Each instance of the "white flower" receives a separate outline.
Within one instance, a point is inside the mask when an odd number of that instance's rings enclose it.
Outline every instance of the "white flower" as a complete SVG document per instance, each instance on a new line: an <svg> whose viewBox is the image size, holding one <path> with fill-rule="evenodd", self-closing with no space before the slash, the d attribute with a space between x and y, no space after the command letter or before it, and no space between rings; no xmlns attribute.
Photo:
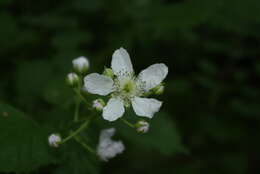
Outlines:
<svg viewBox="0 0 260 174"><path fill-rule="evenodd" d="M86 57L82 56L80 57L79 57L73 60L72 62L74 70L78 73L82 74L86 72L88 70L89 66L89 61Z"/></svg>
<svg viewBox="0 0 260 174"><path fill-rule="evenodd" d="M132 106L135 112L138 116L142 116L152 118L154 113L158 112L163 102L150 98L145 98L144 94L148 92L153 88L160 84L164 80L168 73L168 67L164 64L161 63L152 65L147 68L140 73L137 77L135 76L130 57L126 50L122 48L120 48L113 53L111 67L115 76L113 78L95 73L90 74L84 78L84 87L89 93L101 95L105 96L111 93L111 97L107 104L103 109L103 118L109 121L113 121L123 116L125 109L124 107Z"/></svg>
<svg viewBox="0 0 260 174"><path fill-rule="evenodd" d="M92 102L92 107L96 109L98 111L102 111L105 105L105 102L101 99L97 99Z"/></svg>
<svg viewBox="0 0 260 174"><path fill-rule="evenodd" d="M112 158L116 156L117 154L121 154L124 150L125 149L123 143L120 141L115 141L110 138L115 134L115 128L111 128L109 129L102 130L100 135L99 142L97 149L97 153L100 158L105 161L107 161Z"/></svg>
<svg viewBox="0 0 260 174"><path fill-rule="evenodd" d="M61 138L60 135L56 134L51 134L48 139L49 145L52 147L58 147L60 142L61 142Z"/></svg>
<svg viewBox="0 0 260 174"><path fill-rule="evenodd" d="M77 74L75 73L69 73L67 76L67 82L70 86L74 86L79 83L80 80Z"/></svg>
<svg viewBox="0 0 260 174"><path fill-rule="evenodd" d="M138 121L137 124L137 131L143 133L147 133L149 129L149 123L145 121L141 120L142 121Z"/></svg>

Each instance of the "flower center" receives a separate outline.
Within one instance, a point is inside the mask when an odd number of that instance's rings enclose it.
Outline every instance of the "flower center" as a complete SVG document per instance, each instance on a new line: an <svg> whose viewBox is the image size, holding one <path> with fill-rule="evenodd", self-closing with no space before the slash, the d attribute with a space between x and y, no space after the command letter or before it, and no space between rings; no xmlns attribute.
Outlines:
<svg viewBox="0 0 260 174"><path fill-rule="evenodd" d="M119 97L124 101L125 106L129 106L131 102L131 101L135 96L139 95L139 89L137 85L136 80L134 76L120 77L120 76L116 78L115 77L115 81L114 79L116 89L112 95Z"/></svg>
<svg viewBox="0 0 260 174"><path fill-rule="evenodd" d="M123 90L124 92L129 94L134 92L136 88L136 85L134 81L132 80L128 80L123 84L122 88L122 92Z"/></svg>

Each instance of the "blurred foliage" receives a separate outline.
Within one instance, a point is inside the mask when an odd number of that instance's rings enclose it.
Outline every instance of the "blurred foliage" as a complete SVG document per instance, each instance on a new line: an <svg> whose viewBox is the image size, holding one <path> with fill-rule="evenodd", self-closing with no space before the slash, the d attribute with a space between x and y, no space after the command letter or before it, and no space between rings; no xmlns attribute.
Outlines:
<svg viewBox="0 0 260 174"><path fill-rule="evenodd" d="M0 0L0 37L0 69L1 73L0 94L0 121L1 133L0 172L81 174L90 173L153 173L202 174L259 173L259 133L260 129L259 122L260 109L259 105L260 91L259 79L260 71L259 47L260 43L260 0L220 0L216 1L200 0L132 0L128 1L118 0L55 0L36 1L30 0ZM91 71L101 72L104 65L109 66L113 51L122 46L128 50L137 72L153 63L164 62L169 66L170 72L166 81L166 92L161 98L164 103L162 110L151 121L151 131L146 135L135 134L131 129L119 123L115 123L118 128L119 137L125 141L126 147L125 153L107 163L102 163L94 159L75 142L68 143L59 149L51 149L47 147L47 133L58 132L65 134L66 130L71 123L74 104L72 93L63 80L71 68L71 59L83 55L91 60ZM101 125L115 126L99 119L97 125L85 132L95 145ZM3 103L7 103L19 109L15 109ZM28 116L17 110L25 111ZM82 111L81 115L88 114Z"/></svg>
<svg viewBox="0 0 260 174"><path fill-rule="evenodd" d="M37 169L37 167L51 163L55 161L50 154L48 146L44 140L48 134L46 130L38 125L32 120L22 113L7 105L1 103L0 108L1 117L0 118L0 122L2 130L0 135L1 141L1 147L0 164L1 162L0 170L6 172L16 171L18 173L26 172Z"/></svg>

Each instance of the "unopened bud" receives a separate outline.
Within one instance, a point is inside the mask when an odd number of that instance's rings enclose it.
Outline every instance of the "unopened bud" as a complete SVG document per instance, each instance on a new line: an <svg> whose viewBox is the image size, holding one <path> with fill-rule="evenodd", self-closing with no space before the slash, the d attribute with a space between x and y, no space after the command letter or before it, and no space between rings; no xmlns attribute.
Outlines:
<svg viewBox="0 0 260 174"><path fill-rule="evenodd" d="M105 105L105 102L101 99L97 99L93 101L92 106L92 107L98 111L102 111Z"/></svg>
<svg viewBox="0 0 260 174"><path fill-rule="evenodd" d="M89 61L86 57L82 56L80 57L79 57L75 59L72 61L73 67L76 73L77 72L79 74L84 74L88 71L89 67Z"/></svg>
<svg viewBox="0 0 260 174"><path fill-rule="evenodd" d="M103 74L103 75L113 78L114 77L114 73L112 69L110 68L105 68Z"/></svg>
<svg viewBox="0 0 260 174"><path fill-rule="evenodd" d="M158 85L154 88L152 89L154 94L159 95L161 95L164 91L165 88L164 85L160 84Z"/></svg>
<svg viewBox="0 0 260 174"><path fill-rule="evenodd" d="M79 82L80 80L77 74L75 73L69 73L67 76L67 80L66 78L67 83L71 86L76 86Z"/></svg>
<svg viewBox="0 0 260 174"><path fill-rule="evenodd" d="M138 121L136 124L136 128L137 132L143 133L147 133L149 129L149 123L147 121L141 120L142 121Z"/></svg>
<svg viewBox="0 0 260 174"><path fill-rule="evenodd" d="M51 134L48 139L49 145L52 147L57 147L55 148L59 147L59 145L61 142L62 141L60 135L58 134Z"/></svg>

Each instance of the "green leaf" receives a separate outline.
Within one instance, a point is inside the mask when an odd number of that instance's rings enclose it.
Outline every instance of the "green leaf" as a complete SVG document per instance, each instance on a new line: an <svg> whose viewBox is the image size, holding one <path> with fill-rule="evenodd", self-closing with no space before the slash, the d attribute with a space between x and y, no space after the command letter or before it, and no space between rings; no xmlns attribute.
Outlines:
<svg viewBox="0 0 260 174"><path fill-rule="evenodd" d="M96 156L95 154L92 154L87 151L79 144L74 141L72 141L68 143L61 147L62 159L61 158L62 164L53 172L56 174L98 174L100 169L99 165L99 161Z"/></svg>
<svg viewBox="0 0 260 174"><path fill-rule="evenodd" d="M187 151L181 142L181 138L179 134L178 130L174 122L174 121L169 118L168 114L164 113L159 113L155 115L155 116L150 122L150 131L145 134L140 134L138 133L134 130L128 127L123 127L117 131L123 135L123 136L136 146L140 146L146 149L155 150L165 155L170 155L178 153L186 153ZM120 125L126 126L121 123Z"/></svg>
<svg viewBox="0 0 260 174"><path fill-rule="evenodd" d="M1 129L0 136L0 147L1 151L0 160L0 172L27 172L38 168L38 167L55 162L49 152L49 149L47 141L47 132L36 123L21 112L10 106L2 103L0 103L0 125Z"/></svg>

